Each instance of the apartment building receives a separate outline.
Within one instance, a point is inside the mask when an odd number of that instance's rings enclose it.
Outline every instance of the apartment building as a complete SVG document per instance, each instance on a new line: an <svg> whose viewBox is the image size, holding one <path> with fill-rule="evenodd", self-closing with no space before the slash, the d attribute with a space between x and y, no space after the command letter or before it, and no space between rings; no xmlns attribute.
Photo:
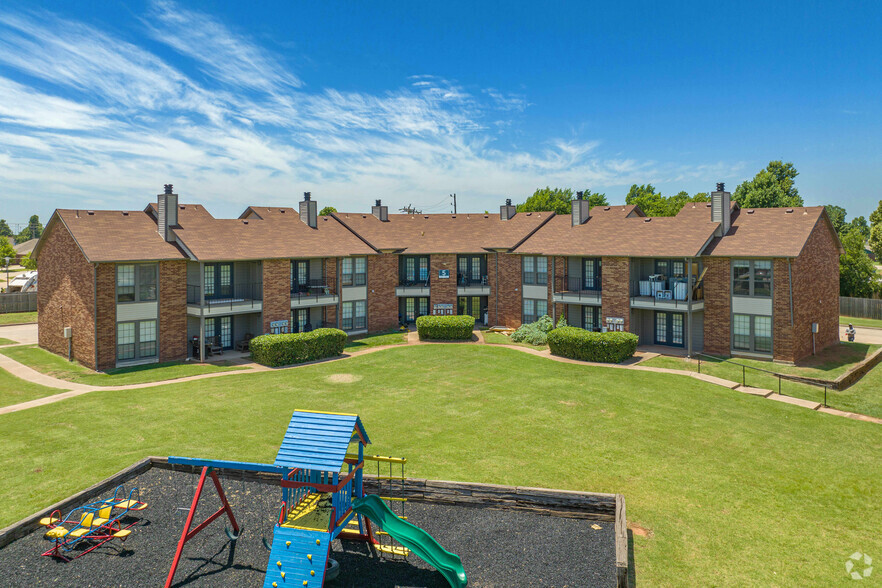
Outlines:
<svg viewBox="0 0 882 588"><path fill-rule="evenodd" d="M38 297L40 346L96 369L205 356L211 350L232 348L249 336L271 332L299 332L329 325L353 334L387 331L426 314L469 314L478 324L516 326L547 314L584 328L634 331L642 343L684 348L689 354L743 355L793 362L838 341L838 257L842 249L823 207L741 210L720 184L710 203L690 203L675 217L651 218L634 206L590 207L584 199L573 200L571 214L518 213L508 200L497 214L390 214L378 199L369 213L339 213L318 217L317 204L307 192L297 208L249 206L237 219L216 219L200 204L181 204L171 185L142 211L56 210L35 250L42 276Z"/></svg>

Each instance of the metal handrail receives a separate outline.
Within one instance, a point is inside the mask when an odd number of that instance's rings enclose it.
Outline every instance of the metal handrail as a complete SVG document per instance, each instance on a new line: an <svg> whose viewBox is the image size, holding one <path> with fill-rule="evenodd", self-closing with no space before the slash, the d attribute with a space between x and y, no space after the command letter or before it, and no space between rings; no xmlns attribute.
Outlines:
<svg viewBox="0 0 882 588"><path fill-rule="evenodd" d="M567 292L573 294L577 294L580 298L584 295L590 294L590 297L595 297L602 292L602 283L601 278L597 276L587 280L582 276L574 276L566 275L559 278L559 282L561 289L559 292Z"/></svg>
<svg viewBox="0 0 882 588"><path fill-rule="evenodd" d="M488 275L483 275L477 278L472 277L471 275L463 274L457 274L457 285L465 287L478 286L489 287Z"/></svg>
<svg viewBox="0 0 882 588"><path fill-rule="evenodd" d="M304 298L315 298L321 296L332 296L336 295L336 291L334 281L330 279L320 278L315 279L310 279L305 283L295 283L292 288L290 294L292 299L300 300Z"/></svg>
<svg viewBox="0 0 882 588"><path fill-rule="evenodd" d="M425 279L415 279L409 280L404 277L400 277L398 287L422 287L426 288L430 287L430 280L427 276Z"/></svg>
<svg viewBox="0 0 882 588"><path fill-rule="evenodd" d="M230 286L230 291L227 295L222 295L218 293L205 297L205 305L214 308L229 304L231 308L245 304L250 303L252 307L258 302L262 301L263 290L262 287L262 282L252 282L248 283L235 283ZM199 305L202 301L202 286L198 285L187 285L187 304L194 304Z"/></svg>

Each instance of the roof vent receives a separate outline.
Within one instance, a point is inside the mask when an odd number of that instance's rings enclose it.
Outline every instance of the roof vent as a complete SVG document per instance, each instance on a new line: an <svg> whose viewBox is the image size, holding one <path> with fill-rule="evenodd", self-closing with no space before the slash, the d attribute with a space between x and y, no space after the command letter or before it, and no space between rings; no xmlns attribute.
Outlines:
<svg viewBox="0 0 882 588"><path fill-rule="evenodd" d="M749 209L745 212L747 212L747 214L754 214L755 210L753 209Z"/></svg>
<svg viewBox="0 0 882 588"><path fill-rule="evenodd" d="M129 212L127 211L123 211L121 212L122 216L129 216Z"/></svg>
<svg viewBox="0 0 882 588"><path fill-rule="evenodd" d="M93 216L95 214L94 211L90 210L88 212L87 210L87 215Z"/></svg>
<svg viewBox="0 0 882 588"><path fill-rule="evenodd" d="M515 206L513 206L510 198L506 198L504 206L500 206L500 220L509 220L515 216L517 211Z"/></svg>
<svg viewBox="0 0 882 588"><path fill-rule="evenodd" d="M794 210L791 208L789 208L785 210L786 215L787 214L789 214L793 213Z"/></svg>
<svg viewBox="0 0 882 588"><path fill-rule="evenodd" d="M243 220L243 224L246 225L248 224L248 221L247 220Z"/></svg>
<svg viewBox="0 0 882 588"><path fill-rule="evenodd" d="M283 208L278 211L283 214L286 212L286 211L287 210Z"/></svg>
<svg viewBox="0 0 882 588"><path fill-rule="evenodd" d="M164 184L164 194L169 195L173 194L173 184Z"/></svg>
<svg viewBox="0 0 882 588"><path fill-rule="evenodd" d="M647 223L650 222L651 222L652 218L653 217L646 217L643 222Z"/></svg>
<svg viewBox="0 0 882 588"><path fill-rule="evenodd" d="M383 206L381 203L381 199L377 199L374 206L370 209L373 216L374 216L382 222L388 222L388 206Z"/></svg>
<svg viewBox="0 0 882 588"><path fill-rule="evenodd" d="M717 183L716 184L716 191L721 192L725 191L725 183L723 182L719 182Z"/></svg>
<svg viewBox="0 0 882 588"><path fill-rule="evenodd" d="M612 208L610 206L606 206L604 209L604 211L608 211Z"/></svg>
<svg viewBox="0 0 882 588"><path fill-rule="evenodd" d="M304 201L310 201L311 199L311 192L304 192Z"/></svg>

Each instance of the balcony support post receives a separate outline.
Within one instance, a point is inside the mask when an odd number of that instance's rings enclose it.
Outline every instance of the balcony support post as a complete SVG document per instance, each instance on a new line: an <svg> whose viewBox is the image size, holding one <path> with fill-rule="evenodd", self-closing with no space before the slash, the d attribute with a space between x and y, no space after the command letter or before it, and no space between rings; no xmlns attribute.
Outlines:
<svg viewBox="0 0 882 588"><path fill-rule="evenodd" d="M205 321L204 316L205 294L205 290L204 286L205 282L204 264L201 260L199 264L200 284L199 289L200 295L200 319L199 342L199 358L201 364L205 361Z"/></svg>
<svg viewBox="0 0 882 588"><path fill-rule="evenodd" d="M693 320L692 313L693 286L692 279L693 275L692 258L688 258L687 261L687 341L687 357L691 358L693 354L693 333L692 324Z"/></svg>

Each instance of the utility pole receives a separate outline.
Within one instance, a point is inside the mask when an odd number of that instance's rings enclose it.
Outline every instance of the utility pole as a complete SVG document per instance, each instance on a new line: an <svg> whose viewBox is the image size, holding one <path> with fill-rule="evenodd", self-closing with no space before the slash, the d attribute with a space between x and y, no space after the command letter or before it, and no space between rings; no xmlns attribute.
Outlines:
<svg viewBox="0 0 882 588"><path fill-rule="evenodd" d="M454 192L451 196L453 200L453 213L456 214L457 212L456 195Z"/></svg>

